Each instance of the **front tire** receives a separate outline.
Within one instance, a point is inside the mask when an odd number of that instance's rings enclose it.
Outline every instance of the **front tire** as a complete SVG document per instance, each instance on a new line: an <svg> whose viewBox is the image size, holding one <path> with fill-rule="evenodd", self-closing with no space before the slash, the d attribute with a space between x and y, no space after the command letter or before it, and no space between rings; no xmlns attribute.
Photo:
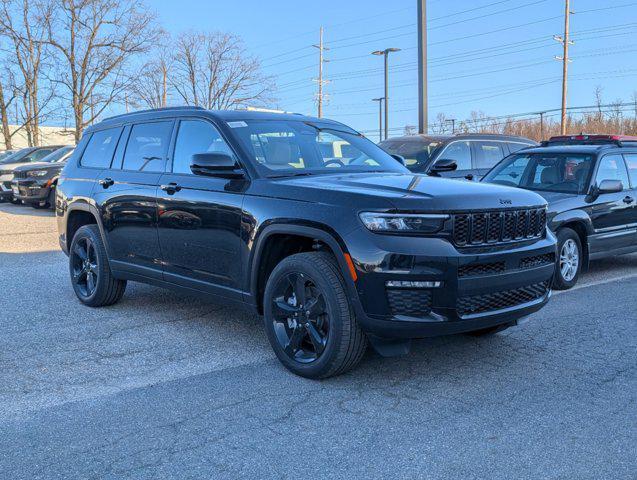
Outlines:
<svg viewBox="0 0 637 480"><path fill-rule="evenodd" d="M557 231L558 247L558 254L554 284L555 290L567 290L573 287L577 282L582 269L583 251L581 241L579 235L573 230L567 227Z"/></svg>
<svg viewBox="0 0 637 480"><path fill-rule="evenodd" d="M115 279L111 273L104 244L99 229L96 225L87 225L80 228L72 239L69 255L69 267L72 285L78 299L87 306L98 307L113 305L121 299L126 289L126 281Z"/></svg>
<svg viewBox="0 0 637 480"><path fill-rule="evenodd" d="M264 319L267 336L277 356L283 365L295 374L308 378L317 379L339 375L355 367L363 357L367 346L367 338L358 325L348 297L344 280L333 256L323 252L297 254L286 258L275 267L267 282L264 297Z"/></svg>

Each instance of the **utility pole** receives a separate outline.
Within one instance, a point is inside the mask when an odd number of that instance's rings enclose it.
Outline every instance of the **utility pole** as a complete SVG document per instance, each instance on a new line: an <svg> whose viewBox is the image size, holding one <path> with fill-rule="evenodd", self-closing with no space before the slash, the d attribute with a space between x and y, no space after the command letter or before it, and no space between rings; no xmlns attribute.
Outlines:
<svg viewBox="0 0 637 480"><path fill-rule="evenodd" d="M319 50L319 72L318 79L314 79L318 84L318 92L317 96L318 110L318 118L322 118L323 112L323 101L324 99L323 86L329 82L323 79L323 65L328 61L324 57L324 51L330 48L325 47L323 42L324 28L320 26L320 32L319 45L312 45Z"/></svg>
<svg viewBox="0 0 637 480"><path fill-rule="evenodd" d="M544 116L546 112L541 112L539 113L540 117L540 140L544 140Z"/></svg>
<svg viewBox="0 0 637 480"><path fill-rule="evenodd" d="M166 108L167 104L167 67L164 61L162 59L162 77L163 75L162 82L162 107Z"/></svg>
<svg viewBox="0 0 637 480"><path fill-rule="evenodd" d="M419 133L424 134L428 133L428 94L427 90L428 86L427 67L427 27L426 4L426 0L417 0L418 4L418 87L419 109Z"/></svg>
<svg viewBox="0 0 637 480"><path fill-rule="evenodd" d="M452 134L455 134L455 125L456 119L454 118L452 119L447 119L446 121L451 123L452 127Z"/></svg>
<svg viewBox="0 0 637 480"><path fill-rule="evenodd" d="M378 102L379 106L379 141L383 141L383 119L382 121L383 105L384 97L379 97L381 98L375 98L371 101Z"/></svg>
<svg viewBox="0 0 637 480"><path fill-rule="evenodd" d="M384 95L385 111L384 136L386 140L389 136L389 73L388 60L389 54L402 50L398 48L388 48L384 50L380 50L372 52L373 55L384 56Z"/></svg>
<svg viewBox="0 0 637 480"><path fill-rule="evenodd" d="M568 76L569 50L569 46L574 43L570 39L570 16L572 13L570 9L570 0L565 0L564 32L563 36L554 36L554 39L563 44L563 53L561 57L556 57L556 59L561 60L563 64L562 89L561 122L561 135L566 135L567 107L567 94Z"/></svg>

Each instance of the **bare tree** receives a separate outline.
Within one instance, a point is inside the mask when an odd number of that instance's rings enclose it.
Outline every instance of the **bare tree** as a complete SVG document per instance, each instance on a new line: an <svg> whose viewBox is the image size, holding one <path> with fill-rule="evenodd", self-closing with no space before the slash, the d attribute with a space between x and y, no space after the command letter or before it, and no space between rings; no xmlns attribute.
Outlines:
<svg viewBox="0 0 637 480"><path fill-rule="evenodd" d="M41 0L1 0L0 23L0 32L9 45L8 49L11 53L11 60L16 66L22 78L20 91L23 103L24 125L29 145L39 145L40 140L39 127L42 121L43 108L51 99L53 94L50 88L43 93L40 86L47 54L45 40L47 32L47 24L52 13L51 5Z"/></svg>
<svg viewBox="0 0 637 480"><path fill-rule="evenodd" d="M171 83L178 95L186 104L200 106L209 109L225 109L249 106L250 105L265 106L270 99L273 88L273 80L262 73L259 61L246 53L242 40L233 34L223 33L191 33L183 34L177 39L174 56L174 73L171 79Z"/></svg>
<svg viewBox="0 0 637 480"><path fill-rule="evenodd" d="M70 97L75 125L74 133L75 141L79 141L85 127L93 122L111 103L115 101L126 87L130 78L126 70L136 55L148 51L158 37L159 31L153 28L154 17L144 6L140 0L50 0L54 6L56 14L48 24L48 43L60 52L65 66L58 81L65 87Z"/></svg>
<svg viewBox="0 0 637 480"><path fill-rule="evenodd" d="M12 135L9 124L8 111L15 97L15 89L11 88L12 93L10 97L5 97L4 79L0 79L0 120L4 144L5 149L9 150L12 149ZM11 86L12 82L10 77L7 85Z"/></svg>
<svg viewBox="0 0 637 480"><path fill-rule="evenodd" d="M163 47L159 47L149 61L141 68L140 73L133 78L127 93L126 101L135 107L156 108L166 107L170 96L168 75L172 64L172 59L167 52L167 48Z"/></svg>

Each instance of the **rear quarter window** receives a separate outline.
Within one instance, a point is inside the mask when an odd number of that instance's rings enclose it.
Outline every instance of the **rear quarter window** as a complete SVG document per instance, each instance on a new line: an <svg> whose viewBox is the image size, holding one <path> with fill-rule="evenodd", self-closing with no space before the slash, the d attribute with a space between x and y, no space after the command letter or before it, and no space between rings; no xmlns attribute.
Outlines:
<svg viewBox="0 0 637 480"><path fill-rule="evenodd" d="M94 132L91 136L81 158L80 163L81 166L95 168L106 168L110 167L114 152L122 130L120 127Z"/></svg>

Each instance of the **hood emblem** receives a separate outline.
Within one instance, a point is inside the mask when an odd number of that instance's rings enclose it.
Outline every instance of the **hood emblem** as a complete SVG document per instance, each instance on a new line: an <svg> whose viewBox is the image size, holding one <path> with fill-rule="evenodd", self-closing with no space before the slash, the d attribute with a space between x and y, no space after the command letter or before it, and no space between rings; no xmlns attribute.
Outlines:
<svg viewBox="0 0 637 480"><path fill-rule="evenodd" d="M508 199L499 199L500 204L503 205L512 205L512 200Z"/></svg>

